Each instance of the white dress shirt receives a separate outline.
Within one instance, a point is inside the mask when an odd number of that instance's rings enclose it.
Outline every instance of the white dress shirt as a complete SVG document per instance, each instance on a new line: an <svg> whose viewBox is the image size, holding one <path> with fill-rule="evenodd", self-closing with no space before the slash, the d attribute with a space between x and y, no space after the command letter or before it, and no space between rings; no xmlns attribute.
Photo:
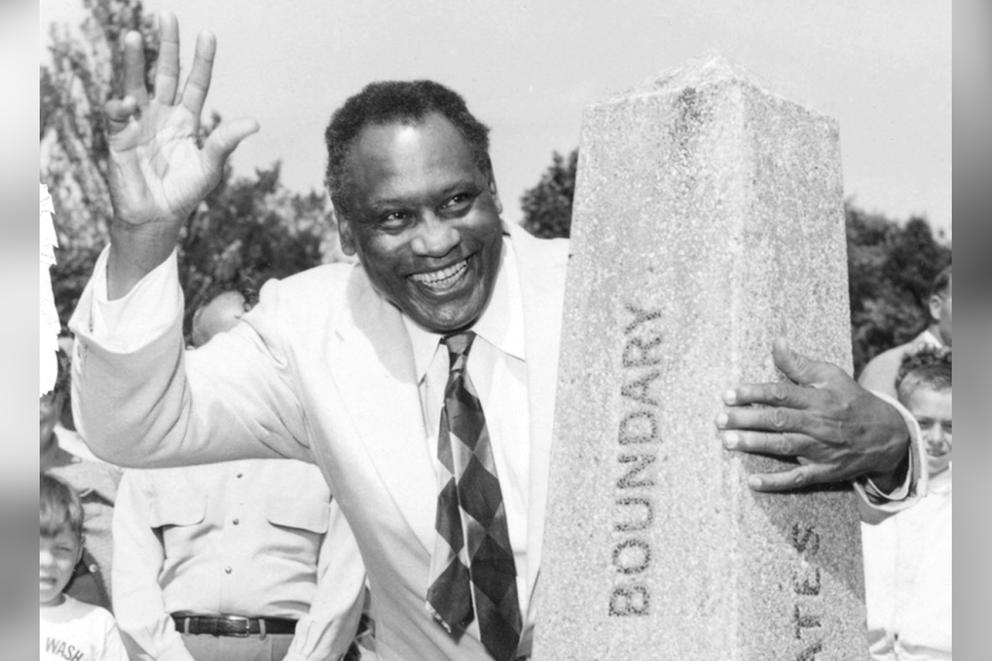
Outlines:
<svg viewBox="0 0 992 661"><path fill-rule="evenodd" d="M504 238L502 263L489 304L472 329L477 335L469 353L466 370L479 395L484 413L492 411L500 414L485 416L505 508L510 542L514 556L519 604L524 618L528 612L529 597L527 582L527 517L529 501L530 453L530 428L523 315L520 289L512 244ZM410 336L419 383L424 424L426 430L425 449L433 459L437 473L444 470L437 458L437 443L444 393L449 373L448 352L439 343L443 336L424 330L404 315L403 319ZM477 621L468 631L478 637Z"/></svg>
<svg viewBox="0 0 992 661"><path fill-rule="evenodd" d="M118 493L114 517L113 593L117 620L133 652L138 647L143 659L192 661L170 616L174 612L275 617L298 620L287 661L335 659L347 650L361 614L365 572L355 541L317 466L293 460L240 460L189 467L125 471Z"/></svg>

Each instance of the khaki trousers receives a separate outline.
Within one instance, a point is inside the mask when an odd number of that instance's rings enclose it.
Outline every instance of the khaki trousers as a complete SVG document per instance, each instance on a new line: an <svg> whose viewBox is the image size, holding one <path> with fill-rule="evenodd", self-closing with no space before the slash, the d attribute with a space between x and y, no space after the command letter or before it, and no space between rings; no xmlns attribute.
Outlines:
<svg viewBox="0 0 992 661"><path fill-rule="evenodd" d="M245 637L215 636L208 634L182 634L184 645L196 661L282 661L287 653L294 636L293 634L268 634L263 638L257 635Z"/></svg>

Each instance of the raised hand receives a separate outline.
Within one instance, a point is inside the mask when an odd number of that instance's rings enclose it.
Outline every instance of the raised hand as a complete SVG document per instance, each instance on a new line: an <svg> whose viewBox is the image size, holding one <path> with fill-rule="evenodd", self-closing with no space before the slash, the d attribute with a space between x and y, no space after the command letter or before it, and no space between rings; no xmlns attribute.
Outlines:
<svg viewBox="0 0 992 661"><path fill-rule="evenodd" d="M181 93L179 89L179 30L175 15L163 14L160 19L160 48L152 96L145 87L143 41L138 32L127 33L124 44L124 98L109 100L105 107L109 135L111 195L114 207L114 218L111 228L111 253L108 265L108 295L115 298L129 291L135 282L165 259L175 246L180 228L199 203L219 183L227 157L244 138L258 130L255 120L245 119L221 123L209 136L201 147L197 143L200 118L210 83L217 42L212 34L202 32L197 39L194 62Z"/></svg>
<svg viewBox="0 0 992 661"><path fill-rule="evenodd" d="M782 339L774 342L773 355L776 366L793 382L743 384L725 394L724 401L728 408L717 420L726 449L797 459L799 464L783 471L748 476L750 487L763 491L781 491L817 484L845 481L867 474L883 489L892 489L900 476L896 473L907 454L908 432L902 416L891 406L862 388L841 369L829 363L814 360L791 351Z"/></svg>

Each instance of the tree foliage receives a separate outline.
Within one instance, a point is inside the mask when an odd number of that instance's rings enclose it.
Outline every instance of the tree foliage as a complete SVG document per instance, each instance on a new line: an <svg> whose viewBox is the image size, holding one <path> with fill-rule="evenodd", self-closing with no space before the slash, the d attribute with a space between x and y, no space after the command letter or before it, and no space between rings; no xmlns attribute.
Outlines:
<svg viewBox="0 0 992 661"><path fill-rule="evenodd" d="M107 176L109 151L103 129L102 108L107 99L121 92L112 72L121 70L120 38L131 29L141 30L145 37L149 81L157 52L156 38L140 2L132 0L77 0L80 18L75 23L53 23L48 26L47 57L42 60L40 75L41 103L41 180L52 192L59 243L56 266L52 268L53 291L64 328L91 273L96 258L107 241L107 228L112 215ZM193 311L221 291L248 284L258 286L271 277L283 277L317 264L344 259L333 227L328 223L329 207L325 194L312 191L303 195L288 189L281 183L279 162L255 172L253 176L234 179L228 167L220 183L193 214L183 232L178 250L180 282L186 297L186 331ZM204 120L200 137L204 139L220 120L216 113Z"/></svg>
<svg viewBox="0 0 992 661"><path fill-rule="evenodd" d="M951 262L951 248L935 239L928 221L915 216L902 225L879 214L868 214L848 202L845 206L848 254L848 269L854 362L856 374L873 357L882 351L908 341L929 324L928 297L931 284L936 274Z"/></svg>
<svg viewBox="0 0 992 661"><path fill-rule="evenodd" d="M277 161L271 168L256 170L254 177L231 181L229 176L210 194L185 227L179 243L180 282L186 297L185 330L190 333L189 322L195 310L223 291L245 287L256 288L271 278L282 278L323 262L327 240L337 236L328 234L326 224L328 214L326 196L315 193L300 195L290 192L280 181L280 165Z"/></svg>
<svg viewBox="0 0 992 661"><path fill-rule="evenodd" d="M153 60L156 41L150 29L150 22L143 14L141 3L133 0L80 0L76 8L81 18L72 23L61 21L47 24L47 35L40 68L40 180L48 186L56 211L54 218L60 245L66 251L105 243L108 223L112 213L107 183L108 147L103 129L102 109L105 101L120 90L120 82L113 73L121 70L122 52L117 46L123 34L132 29L143 31L148 45L149 63Z"/></svg>
<svg viewBox="0 0 992 661"><path fill-rule="evenodd" d="M930 286L935 275L951 261L951 247L935 237L925 218L913 217L903 224L879 214L868 214L849 201L845 204L852 341L855 372L859 372L866 362L882 351L909 340L929 324L927 301ZM569 237L578 151L573 150L567 158L554 151L551 163L535 186L525 192L521 199L524 216L521 224L534 235L543 238Z"/></svg>
<svg viewBox="0 0 992 661"><path fill-rule="evenodd" d="M577 167L578 150L574 149L567 156L563 156L556 151L552 156L552 163L542 175L537 185L525 191L521 199L523 215L522 225L533 235L542 238L569 237L573 197Z"/></svg>

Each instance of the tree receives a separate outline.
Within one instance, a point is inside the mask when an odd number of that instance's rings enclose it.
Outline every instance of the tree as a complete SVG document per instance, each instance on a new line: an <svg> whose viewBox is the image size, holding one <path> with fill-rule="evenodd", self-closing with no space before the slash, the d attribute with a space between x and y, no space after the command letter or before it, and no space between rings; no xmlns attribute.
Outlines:
<svg viewBox="0 0 992 661"><path fill-rule="evenodd" d="M929 324L928 296L933 277L951 262L951 247L936 240L927 221L915 216L902 225L879 214L868 214L857 208L849 201L845 206L848 253L848 270L854 364L857 374L872 357L885 350L908 341Z"/></svg>
<svg viewBox="0 0 992 661"><path fill-rule="evenodd" d="M866 362L882 351L907 341L920 332L929 322L927 302L930 285L935 275L951 262L951 248L935 238L925 218L913 217L903 224L878 214L867 214L848 200L845 204L852 342L855 373L859 373ZM521 199L524 218L521 224L533 234L543 238L568 237L570 233L571 211L576 176L577 150L573 150L566 159L555 151L552 162L534 187L526 191Z"/></svg>
<svg viewBox="0 0 992 661"><path fill-rule="evenodd" d="M56 211L54 219L61 249L68 252L81 247L87 253L93 246L105 244L111 209L107 179L108 147L103 130L102 104L121 88L113 73L121 70L122 53L117 44L122 35L133 29L141 30L146 39L149 70L156 50L155 35L150 29L150 19L144 16L141 3L134 0L80 0L75 21L55 20L48 25L47 46L43 51L40 69L40 180L48 186Z"/></svg>
<svg viewBox="0 0 992 661"><path fill-rule="evenodd" d="M552 163L543 174L539 183L524 193L521 199L521 204L524 216L521 224L532 234L541 238L569 237L572 205L577 167L578 149L573 149L566 158L556 151L552 154Z"/></svg>
<svg viewBox="0 0 992 661"><path fill-rule="evenodd" d="M280 183L280 165L277 161L271 168L256 170L254 178L241 178L231 182L227 176L194 214L182 233L179 246L180 281L186 297L185 330L188 336L193 312L222 291L258 287L270 278L282 278L324 262L324 250L333 251L337 235L326 225L329 212L325 196L313 192L304 196L290 192Z"/></svg>
<svg viewBox="0 0 992 661"><path fill-rule="evenodd" d="M119 40L128 30L139 29L145 37L148 82L157 53L157 41L140 2L129 0L78 0L76 20L50 23L46 57L40 69L41 106L41 179L52 193L60 245L52 272L53 291L64 328L107 238L107 227L112 215L108 183L108 147L103 130L102 104L121 90L112 73L121 70ZM233 181L229 167L220 182L193 214L182 235L178 249L180 281L186 297L186 332L192 312L219 292L247 284L259 286L271 277L282 277L324 262L343 260L335 229L328 224L329 210L326 195L312 191L303 195L289 190L280 181L280 163ZM200 126L203 139L220 121L216 112Z"/></svg>
<svg viewBox="0 0 992 661"><path fill-rule="evenodd" d="M138 29L146 35L150 55L154 54L154 39L149 30L150 21L143 15L141 2L129 0L82 0L75 8L78 14L74 21L54 20L47 25L47 38L40 65L40 180L47 185L55 208L53 219L58 237L57 264L51 269L53 292L63 329L92 270L101 247L106 243L107 227L112 212L107 181L108 147L102 129L102 106L115 90L114 71L120 70L122 54L116 43L127 30Z"/></svg>

